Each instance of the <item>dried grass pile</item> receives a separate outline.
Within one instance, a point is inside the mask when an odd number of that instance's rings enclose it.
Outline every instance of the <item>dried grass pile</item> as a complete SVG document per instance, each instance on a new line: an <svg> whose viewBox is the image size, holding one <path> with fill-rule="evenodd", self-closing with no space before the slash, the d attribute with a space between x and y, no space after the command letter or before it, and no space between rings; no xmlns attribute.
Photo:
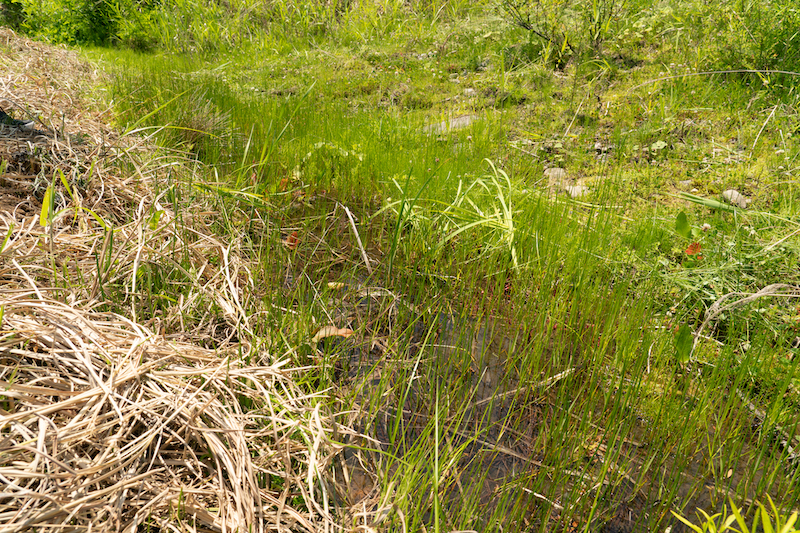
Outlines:
<svg viewBox="0 0 800 533"><path fill-rule="evenodd" d="M100 74L67 50L32 42L0 28L0 106L19 119L37 119L35 131L0 129L0 460L0 530L93 531L181 530L190 531L329 531L334 526L319 490L327 485L320 478L335 449L328 440L325 417L292 377L302 369L287 369L286 363L243 343L249 332L245 302L250 276L235 243L221 244L210 230L209 212L197 205L178 218L164 199L169 189L159 186L165 173L187 167L178 157L161 155L141 139L117 136L104 122L105 114L84 101ZM138 277L143 265L159 265L183 273L186 289L166 313L146 316ZM239 332L240 344L214 337L212 350L187 341L201 337L215 319L204 315L211 305L221 309L229 330ZM192 330L166 338L162 333L181 331L184 315L197 313ZM44 198L52 198L54 209L41 219ZM242 351L256 364L244 365Z"/></svg>
<svg viewBox="0 0 800 533"><path fill-rule="evenodd" d="M5 295L2 335L2 410L0 414L0 478L5 485L0 497L0 522L5 532L34 526L47 530L78 530L81 526L99 530L134 531L143 524L155 529L182 528L217 531L318 531L324 509L297 510L290 504L297 501L312 502L319 457L311 455L327 440L318 414L308 404L280 363L261 367L242 367L236 353L220 354L188 344L169 343L120 315L84 312L54 301L43 301L34 294Z"/></svg>

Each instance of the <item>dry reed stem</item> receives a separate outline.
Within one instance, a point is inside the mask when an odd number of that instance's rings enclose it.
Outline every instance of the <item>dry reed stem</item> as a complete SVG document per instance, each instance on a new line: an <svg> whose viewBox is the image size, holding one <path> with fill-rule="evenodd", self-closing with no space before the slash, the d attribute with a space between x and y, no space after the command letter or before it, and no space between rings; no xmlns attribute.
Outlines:
<svg viewBox="0 0 800 533"><path fill-rule="evenodd" d="M177 216L166 199L166 175L192 171L180 156L158 152L144 138L118 136L105 123L105 116L83 100L100 76L69 50L33 42L0 28L0 105L23 119L22 107L41 119L34 133L0 130L0 244L0 316L0 533L35 528L44 531L136 531L140 527L169 531L338 531L328 510L323 475L337 449L328 438L330 417L321 411L319 398L300 389L295 378L305 369L291 369L270 354L251 347L258 342L250 329L252 277L238 242L224 243L211 231L213 212L199 200ZM167 273L164 286L178 294L155 315L150 300L160 300L162 288L146 280L146 272ZM45 189L54 184L56 211L42 223L39 216ZM219 321L217 306L228 328L226 337L209 333ZM174 339L207 340L214 350ZM257 364L244 365L241 354ZM70 187L60 183L59 170Z"/></svg>
<svg viewBox="0 0 800 533"><path fill-rule="evenodd" d="M315 487L315 476L328 459L319 444L329 441L316 409L305 402L284 362L254 367L243 366L235 352L224 355L188 344L169 342L133 321L112 313L91 313L51 300L41 300L32 292L3 297L0 301L4 311L0 352L0 384L3 388L0 416L0 478L6 487L0 495L0 531L18 531L32 526L59 532L80 524L103 530L133 531L140 524L158 525L158 520L169 516L172 523L221 531L317 530L321 521L317 512L290 508L283 502L280 522L274 522L279 500L279 490L269 490L270 483ZM242 408L243 398L254 407L246 411ZM289 463L277 452L288 449Z"/></svg>
<svg viewBox="0 0 800 533"><path fill-rule="evenodd" d="M747 294L735 292L726 294L721 297L711 305L705 314L705 318L703 322L694 334L692 353L695 350L700 338L702 338L701 334L708 325L711 322L724 312L740 307L764 297L800 298L800 287L794 285L782 284L778 283L769 285L752 294ZM740 299L728 302L737 297L741 297Z"/></svg>

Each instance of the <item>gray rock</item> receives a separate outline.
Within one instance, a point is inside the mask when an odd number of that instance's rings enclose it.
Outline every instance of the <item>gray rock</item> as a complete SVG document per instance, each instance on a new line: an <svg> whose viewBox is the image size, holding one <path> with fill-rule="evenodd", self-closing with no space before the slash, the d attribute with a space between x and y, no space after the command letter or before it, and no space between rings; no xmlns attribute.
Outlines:
<svg viewBox="0 0 800 533"><path fill-rule="evenodd" d="M587 185L598 178L591 178L569 179L566 170L560 167L552 167L544 170L544 176L547 180L549 189L554 193L565 192L572 198L579 198L589 193L590 189Z"/></svg>
<svg viewBox="0 0 800 533"><path fill-rule="evenodd" d="M567 176L566 170L562 168L558 167L553 167L544 170L544 175L550 182L563 181Z"/></svg>
<svg viewBox="0 0 800 533"><path fill-rule="evenodd" d="M5 111L0 108L0 127L5 126L10 128L14 128L25 131L30 131L34 129L35 123L34 121L26 121L15 119L5 113Z"/></svg>
<svg viewBox="0 0 800 533"><path fill-rule="evenodd" d="M569 185L565 187L566 192L573 198L578 198L584 196L589 193L589 188L583 185Z"/></svg>
<svg viewBox="0 0 800 533"><path fill-rule="evenodd" d="M750 200L748 199L737 191L732 189L723 191L722 196L724 200L733 205L743 209L746 208Z"/></svg>
<svg viewBox="0 0 800 533"><path fill-rule="evenodd" d="M463 129L470 125L479 118L477 115L464 115L430 125L423 128L423 132L431 134L440 134Z"/></svg>
<svg viewBox="0 0 800 533"><path fill-rule="evenodd" d="M547 180L547 185L550 190L555 193L565 190L565 187L569 184L567 178L567 174L565 169L558 167L554 167L545 169L544 176Z"/></svg>
<svg viewBox="0 0 800 533"><path fill-rule="evenodd" d="M604 144L604 143L600 141L596 141L593 147L595 151L596 151L598 155L605 154L612 150L613 146L611 145Z"/></svg>

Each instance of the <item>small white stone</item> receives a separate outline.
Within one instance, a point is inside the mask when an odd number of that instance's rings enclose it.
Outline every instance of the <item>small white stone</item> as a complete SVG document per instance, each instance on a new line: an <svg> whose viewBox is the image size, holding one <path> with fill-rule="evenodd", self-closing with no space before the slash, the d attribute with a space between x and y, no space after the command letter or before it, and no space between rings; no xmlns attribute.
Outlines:
<svg viewBox="0 0 800 533"><path fill-rule="evenodd" d="M585 186L581 185L576 185L572 186L566 186L565 189L568 194L573 198L578 198L588 194L589 188Z"/></svg>
<svg viewBox="0 0 800 533"><path fill-rule="evenodd" d="M554 193L565 189L568 184L567 175L565 169L557 167L549 168L544 170L544 177L547 181L547 185Z"/></svg>
<svg viewBox="0 0 800 533"><path fill-rule="evenodd" d="M565 179L567 176L566 170L562 168L558 167L553 167L544 170L544 175L548 180L553 181L559 181Z"/></svg>
<svg viewBox="0 0 800 533"><path fill-rule="evenodd" d="M746 208L749 201L748 199L737 191L732 189L723 191L722 196L727 202L738 207L743 209Z"/></svg>

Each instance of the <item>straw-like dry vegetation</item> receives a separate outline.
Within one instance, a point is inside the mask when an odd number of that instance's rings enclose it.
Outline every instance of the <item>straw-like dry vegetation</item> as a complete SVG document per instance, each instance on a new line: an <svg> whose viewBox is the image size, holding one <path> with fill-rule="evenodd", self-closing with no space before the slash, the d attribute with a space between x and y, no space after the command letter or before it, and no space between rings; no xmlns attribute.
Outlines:
<svg viewBox="0 0 800 533"><path fill-rule="evenodd" d="M248 335L209 335L210 325L221 313L231 331L247 331L248 320L241 303L247 288L247 264L234 243L221 243L210 233L211 210L196 204L179 218L155 184L169 174L189 171L191 164L178 155L161 153L142 136L118 135L107 126L107 114L93 107L90 93L99 74L70 51L30 41L0 29L0 106L25 119L37 119L33 132L6 127L0 133L0 156L9 163L0 172L0 308L2 315L0 331L0 531L19 531L33 527L45 531L113 530L250 531L329 531L333 521L319 492L326 467L336 450L329 438L329 416L296 385L297 368L244 340ZM142 289L144 266L181 272L191 289L151 313Z"/></svg>
<svg viewBox="0 0 800 533"><path fill-rule="evenodd" d="M372 0L366 1L294 0L0 0L0 24L37 39L80 46L76 53L0 30L0 518L0 531L213 531L642 533L700 531L691 521L738 508L737 531L766 531L765 515L793 524L800 499L800 307L800 179L799 15L794 2L593 0L591 10L580 0Z"/></svg>

